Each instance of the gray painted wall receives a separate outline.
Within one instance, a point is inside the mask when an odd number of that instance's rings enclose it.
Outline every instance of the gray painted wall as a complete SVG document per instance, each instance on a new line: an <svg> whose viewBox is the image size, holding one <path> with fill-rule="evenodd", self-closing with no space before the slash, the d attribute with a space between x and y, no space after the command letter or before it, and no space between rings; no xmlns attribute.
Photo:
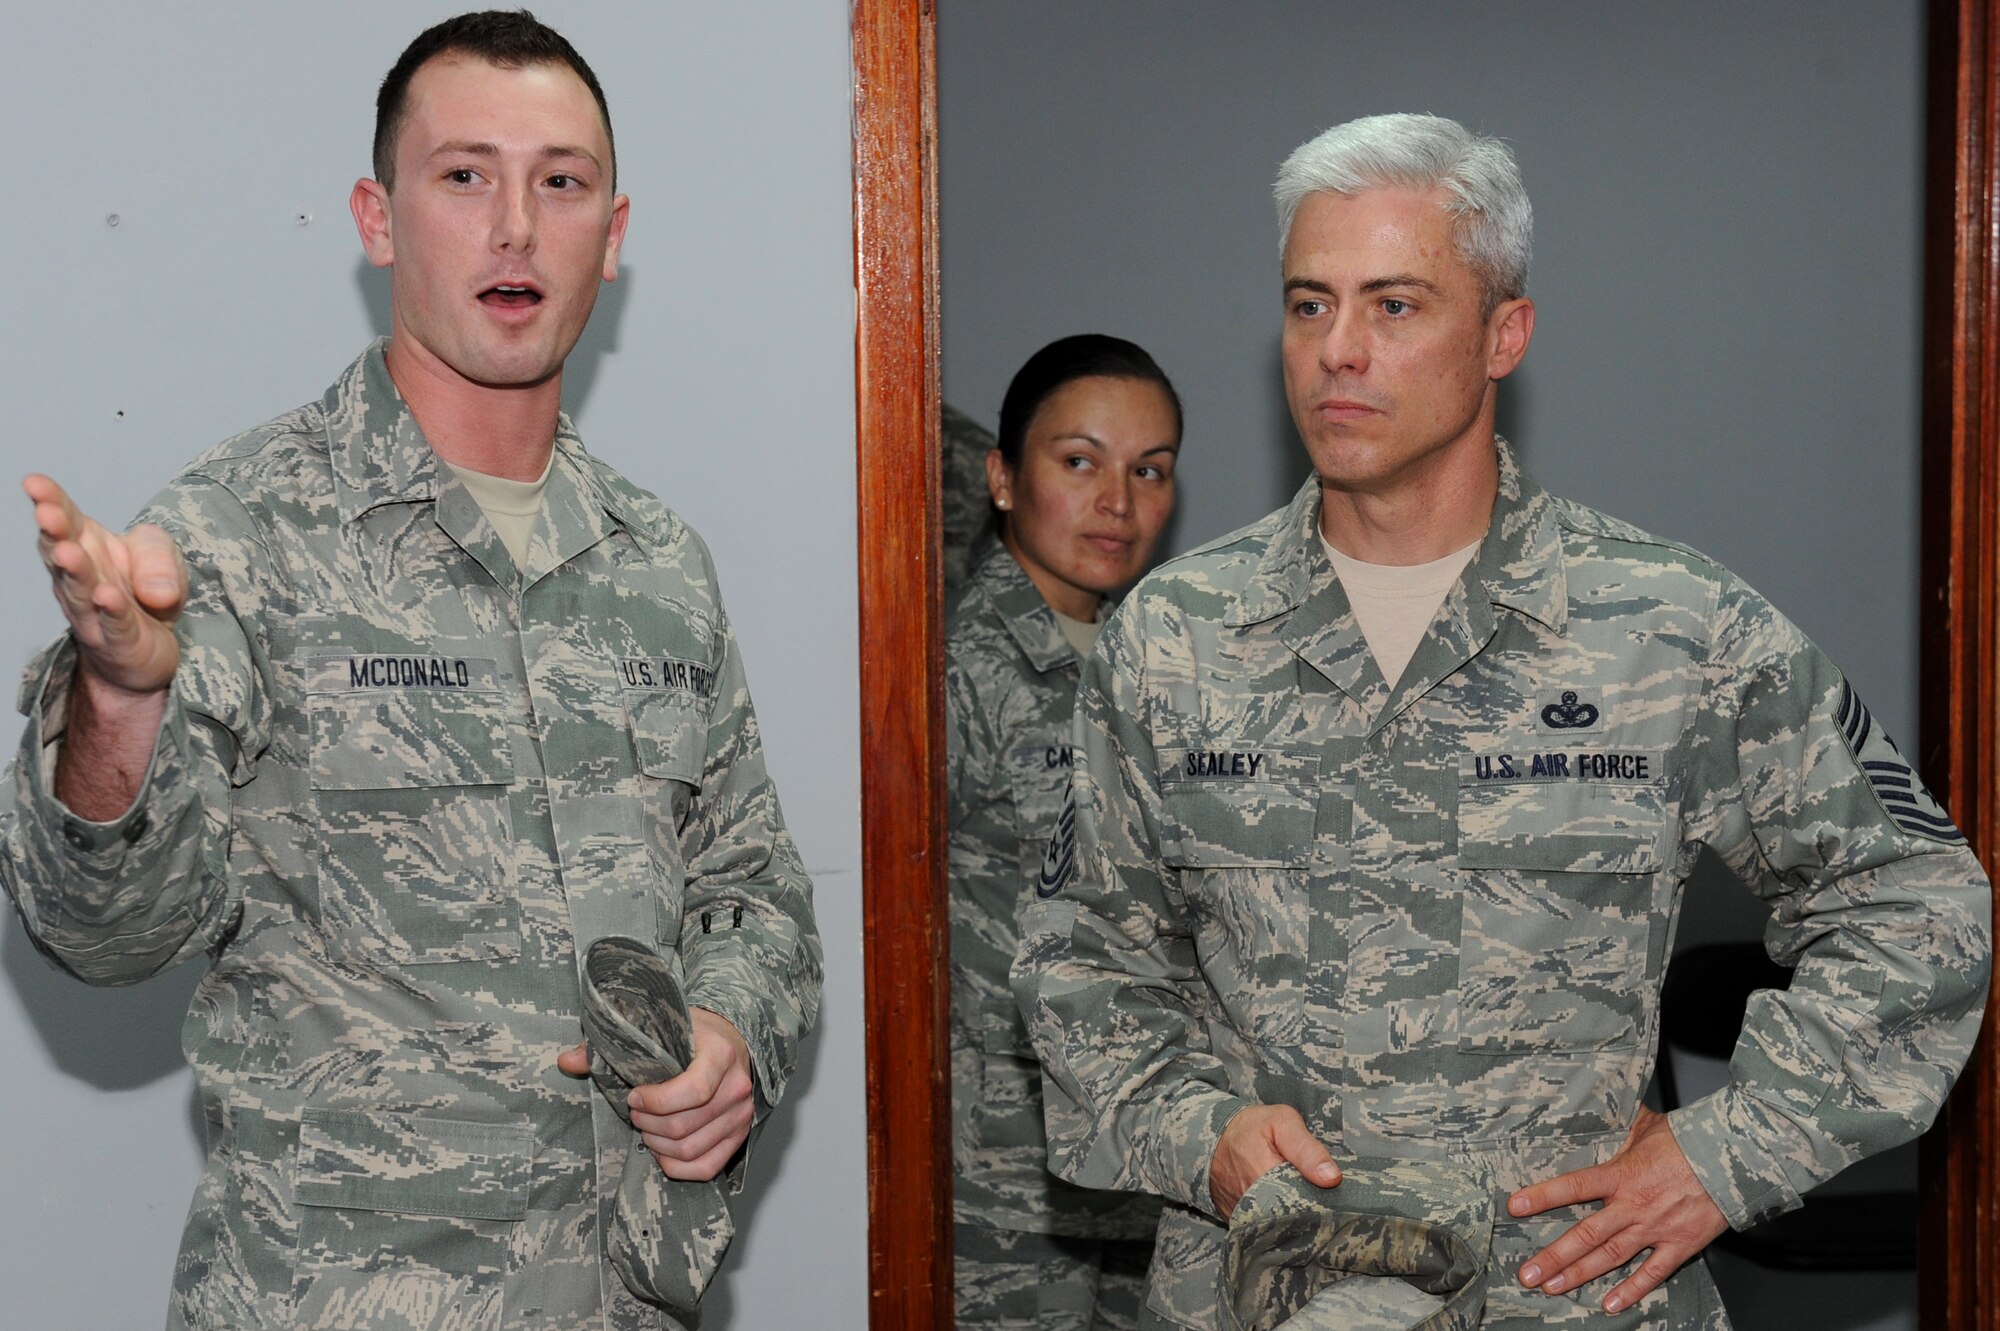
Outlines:
<svg viewBox="0 0 2000 1331"><path fill-rule="evenodd" d="M1435 111L1512 142L1536 208L1536 338L1523 368L1502 387L1501 426L1545 485L1711 553L1760 587L1840 663L1893 734L1915 740L1923 6L1915 0L1831 0L1811 7L1725 3L1433 0L1421 4L1018 0L939 5L944 390L949 401L991 426L1011 372L1045 340L1091 329L1142 342L1176 381L1187 407L1180 513L1165 550L1186 550L1280 506L1308 471L1280 394L1277 238L1268 185L1285 153L1329 124L1386 110ZM1730 1262L1717 1268L1743 1331L1811 1324L1832 1331L1914 1326L1913 1277L1772 1278ZM1762 909L1732 882L1697 873L1681 941L1757 935ZM1892 1187L1912 1176L1907 1152L1875 1170Z"/></svg>
<svg viewBox="0 0 2000 1331"><path fill-rule="evenodd" d="M535 7L590 58L609 94L633 216L623 279L607 291L570 370L569 404L592 448L689 517L715 548L790 823L816 881L828 965L825 1012L788 1104L753 1159L747 1220L706 1322L717 1328L866 1325L865 1193L860 960L848 26L843 5L794 0L773 7L545 0ZM167 8L118 0L84 6L20 6L0 47L0 158L10 195L0 219L7 315L0 333L0 478L48 468L98 514L122 522L175 468L210 443L318 394L387 318L387 281L363 263L344 200L367 163L375 87L405 41L459 5L359 0L310 7L227 0ZM45 967L11 919L0 926L0 1182L0 1261L9 1327L159 1326L178 1235L199 1162L199 1128L177 1042L194 968L127 991L92 991ZM0 568L0 665L10 672L60 624L32 550L25 500L0 500L12 536Z"/></svg>

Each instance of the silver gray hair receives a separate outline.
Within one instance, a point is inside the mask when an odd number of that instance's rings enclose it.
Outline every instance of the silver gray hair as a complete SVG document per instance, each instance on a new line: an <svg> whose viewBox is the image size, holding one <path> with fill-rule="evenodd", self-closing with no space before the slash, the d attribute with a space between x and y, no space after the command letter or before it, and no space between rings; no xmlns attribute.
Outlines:
<svg viewBox="0 0 2000 1331"><path fill-rule="evenodd" d="M1532 209L1510 149L1499 139L1475 135L1451 119L1422 114L1388 114L1353 120L1329 129L1295 149L1280 166L1274 188L1283 250L1299 205L1310 193L1331 192L1349 197L1380 187L1443 191L1459 255L1483 281L1485 313L1526 293L1532 246Z"/></svg>

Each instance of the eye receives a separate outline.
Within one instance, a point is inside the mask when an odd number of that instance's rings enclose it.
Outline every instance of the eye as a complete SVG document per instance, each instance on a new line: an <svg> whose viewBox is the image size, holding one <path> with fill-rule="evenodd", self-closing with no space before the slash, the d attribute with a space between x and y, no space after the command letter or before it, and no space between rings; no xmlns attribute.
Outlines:
<svg viewBox="0 0 2000 1331"><path fill-rule="evenodd" d="M478 178L476 173L470 168L456 168L446 172L445 177L449 182L458 185L468 185L474 183Z"/></svg>
<svg viewBox="0 0 2000 1331"><path fill-rule="evenodd" d="M1408 301L1392 297L1384 299L1381 303L1381 308L1384 313L1394 317L1401 316L1411 311L1413 307Z"/></svg>
<svg viewBox="0 0 2000 1331"><path fill-rule="evenodd" d="M576 178L566 173L558 173L549 177L547 182L549 186L558 190L567 190L580 185Z"/></svg>
<svg viewBox="0 0 2000 1331"><path fill-rule="evenodd" d="M1092 461L1087 454L1072 454L1064 458L1063 464L1068 470L1080 471L1089 467Z"/></svg>
<svg viewBox="0 0 2000 1331"><path fill-rule="evenodd" d="M1171 473L1162 466L1155 464L1144 464L1135 469L1135 474L1143 479L1157 481L1164 481L1171 478Z"/></svg>
<svg viewBox="0 0 2000 1331"><path fill-rule="evenodd" d="M1295 302L1293 306L1294 315L1304 318L1313 318L1325 312L1327 307L1324 301L1307 299Z"/></svg>

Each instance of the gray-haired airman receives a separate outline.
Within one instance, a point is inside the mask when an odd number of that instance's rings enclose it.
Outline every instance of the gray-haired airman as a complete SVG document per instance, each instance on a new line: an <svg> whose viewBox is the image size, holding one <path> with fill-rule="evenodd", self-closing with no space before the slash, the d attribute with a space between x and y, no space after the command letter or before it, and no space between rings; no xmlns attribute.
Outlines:
<svg viewBox="0 0 2000 1331"><path fill-rule="evenodd" d="M1228 1218L1266 1170L1288 1164L1335 1200L1371 1156L1463 1166L1492 1178L1495 1215L1480 1326L1727 1327L1699 1253L1720 1231L1785 1211L1842 1167L1924 1131L1970 1052L1991 965L1989 886L1963 839L1834 665L1756 592L1708 558L1541 490L1492 428L1494 393L1529 344L1527 201L1505 147L1434 118L1394 116L1342 125L1299 150L1283 169L1286 390L1316 473L1284 510L1158 569L1115 612L1080 680L1069 803L1017 956L1012 983L1041 1059L1052 1166L1068 1180L1166 1198L1147 1306L1154 1324L1217 1329ZM1663 1117L1642 1107L1685 876L1706 847L1772 907L1768 948L1796 972L1789 989L1754 996L1726 1089ZM1335 563L1395 575L1452 561L1404 662L1380 648L1395 635Z"/></svg>

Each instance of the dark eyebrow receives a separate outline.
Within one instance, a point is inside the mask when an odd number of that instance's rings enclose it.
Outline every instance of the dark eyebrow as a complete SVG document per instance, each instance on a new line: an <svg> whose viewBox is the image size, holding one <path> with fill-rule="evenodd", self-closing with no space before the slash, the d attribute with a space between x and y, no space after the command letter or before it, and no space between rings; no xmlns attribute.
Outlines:
<svg viewBox="0 0 2000 1331"><path fill-rule="evenodd" d="M496 144L484 141L452 140L441 144L433 151L432 156L470 156L491 158L499 156L500 150ZM539 154L543 160L566 158L579 158L601 166L595 154L583 147L557 144L544 147Z"/></svg>
<svg viewBox="0 0 2000 1331"><path fill-rule="evenodd" d="M1283 291L1288 294L1294 291L1307 291L1319 294L1331 295L1334 291L1329 284L1315 279L1303 277L1295 277L1285 281Z"/></svg>
<svg viewBox="0 0 2000 1331"><path fill-rule="evenodd" d="M1411 274L1398 274L1375 279L1363 284L1360 289L1364 293L1372 293L1397 288L1412 288L1435 294L1440 290L1434 283Z"/></svg>

